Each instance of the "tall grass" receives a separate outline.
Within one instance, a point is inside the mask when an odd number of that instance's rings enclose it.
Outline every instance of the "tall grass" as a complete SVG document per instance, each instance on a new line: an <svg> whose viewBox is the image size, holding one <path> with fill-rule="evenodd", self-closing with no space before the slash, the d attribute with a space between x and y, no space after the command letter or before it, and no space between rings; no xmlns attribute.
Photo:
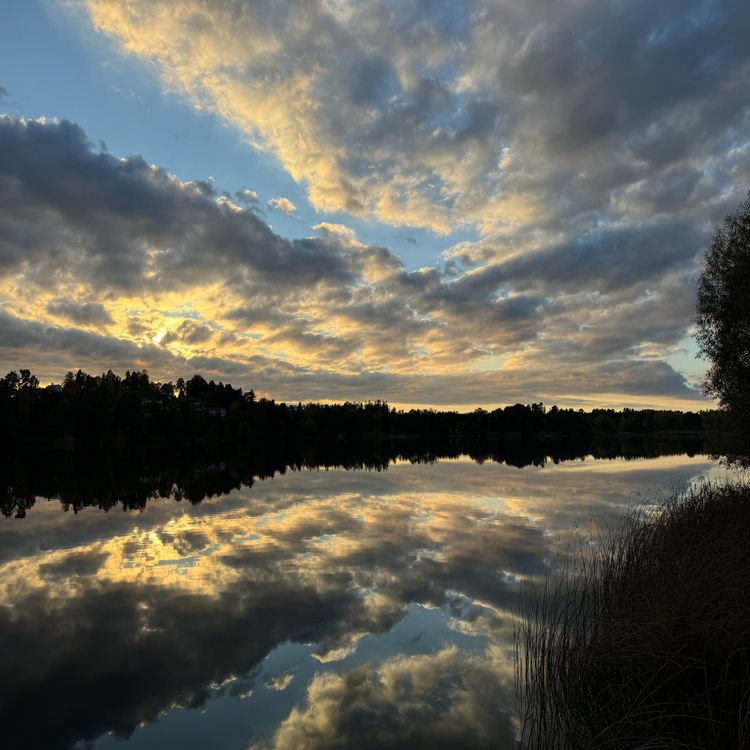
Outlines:
<svg viewBox="0 0 750 750"><path fill-rule="evenodd" d="M548 575L541 589L528 590L522 595L521 615L516 628L517 699L522 748L552 750L596 748L695 748L725 750L750 747L750 486L738 484L722 486L705 485L674 496L657 507L629 514L612 526L599 529L593 540L580 540L560 571Z"/></svg>

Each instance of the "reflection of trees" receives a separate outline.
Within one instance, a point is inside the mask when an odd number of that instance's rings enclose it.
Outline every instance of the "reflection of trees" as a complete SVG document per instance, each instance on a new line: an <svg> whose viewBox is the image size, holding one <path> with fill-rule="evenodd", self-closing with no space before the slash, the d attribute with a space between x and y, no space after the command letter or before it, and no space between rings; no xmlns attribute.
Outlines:
<svg viewBox="0 0 750 750"><path fill-rule="evenodd" d="M58 499L65 510L77 511L87 507L141 509L150 501L169 498L196 504L207 498L224 495L243 486L251 487L256 480L269 478L281 472L320 468L384 471L396 460L426 463L467 455L479 463L492 461L522 468L531 465L543 468L548 462L576 461L590 455L602 459L622 457L630 459L706 452L709 448L701 438L673 438L659 442L632 437L627 439L544 441L505 440L485 441L444 440L431 443L417 440L315 442L283 448L259 444L250 453L153 450L135 453L110 450L61 452L53 451L7 456L0 464L0 511L6 516L24 517L37 498Z"/></svg>

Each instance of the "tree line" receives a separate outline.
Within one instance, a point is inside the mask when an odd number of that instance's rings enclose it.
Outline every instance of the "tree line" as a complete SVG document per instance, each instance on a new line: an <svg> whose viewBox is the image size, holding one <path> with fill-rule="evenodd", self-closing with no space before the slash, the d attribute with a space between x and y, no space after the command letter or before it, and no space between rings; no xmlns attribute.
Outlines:
<svg viewBox="0 0 750 750"><path fill-rule="evenodd" d="M612 409L576 410L545 406L541 403L516 404L488 411L480 408L467 413L429 409L396 410L384 401L290 404L256 396L255 392L206 379L199 374L172 382L153 381L146 371L128 371L123 378L109 370L99 376L69 372L61 383L41 387L38 379L27 369L9 372L0 382L0 418L5 426L4 437L17 445L28 441L58 447L77 446L111 440L127 443L150 441L174 444L187 441L233 443L261 440L273 441L416 437L445 438L550 438L556 436L580 436L718 431L726 429L724 412L708 410L698 411Z"/></svg>

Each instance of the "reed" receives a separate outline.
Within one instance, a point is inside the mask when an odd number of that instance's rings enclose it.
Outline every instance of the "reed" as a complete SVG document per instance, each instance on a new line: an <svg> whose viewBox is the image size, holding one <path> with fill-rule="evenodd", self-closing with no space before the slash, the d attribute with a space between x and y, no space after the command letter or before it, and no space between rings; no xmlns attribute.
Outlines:
<svg viewBox="0 0 750 750"><path fill-rule="evenodd" d="M549 572L540 587L523 590L516 628L516 686L521 748L555 750L598 748L695 748L725 750L750 747L750 488L747 484L707 485L676 494L655 506L645 506L598 530L588 539L579 538L572 551L559 566Z"/></svg>

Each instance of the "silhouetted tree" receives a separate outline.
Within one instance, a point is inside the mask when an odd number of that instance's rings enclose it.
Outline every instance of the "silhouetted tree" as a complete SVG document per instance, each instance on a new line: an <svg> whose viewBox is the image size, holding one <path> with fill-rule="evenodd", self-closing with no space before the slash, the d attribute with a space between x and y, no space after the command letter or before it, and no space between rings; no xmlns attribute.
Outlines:
<svg viewBox="0 0 750 750"><path fill-rule="evenodd" d="M744 433L750 423L750 192L748 198L734 215L727 216L723 226L717 228L707 249L698 284L697 319L698 330L697 338L701 353L712 361L704 382L704 392L718 398L722 406L728 409Z"/></svg>
<svg viewBox="0 0 750 750"><path fill-rule="evenodd" d="M38 379L27 369L20 369L20 376L21 388L33 390L37 388L39 384Z"/></svg>
<svg viewBox="0 0 750 750"><path fill-rule="evenodd" d="M195 374L187 383L186 388L186 392L188 396L196 398L202 397L208 389L208 384L204 378L200 374Z"/></svg>

